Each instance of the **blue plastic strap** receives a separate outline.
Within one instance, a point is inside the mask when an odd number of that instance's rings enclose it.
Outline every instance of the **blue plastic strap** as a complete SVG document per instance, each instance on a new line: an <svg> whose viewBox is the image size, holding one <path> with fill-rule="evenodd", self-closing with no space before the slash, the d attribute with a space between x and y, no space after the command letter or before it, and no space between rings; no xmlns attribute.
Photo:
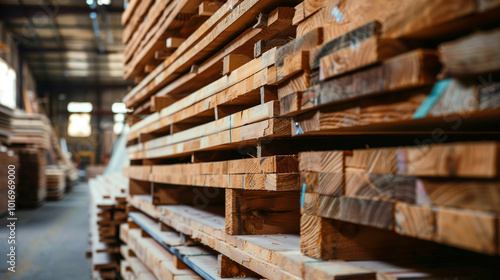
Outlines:
<svg viewBox="0 0 500 280"><path fill-rule="evenodd" d="M440 81L435 84L429 95L424 101L413 115L413 119L418 119L426 117L427 115L441 97L449 85L451 83L452 79L446 79Z"/></svg>
<svg viewBox="0 0 500 280"><path fill-rule="evenodd" d="M304 205L305 195L306 187L306 183L303 183L302 186L301 201L301 207L302 209Z"/></svg>

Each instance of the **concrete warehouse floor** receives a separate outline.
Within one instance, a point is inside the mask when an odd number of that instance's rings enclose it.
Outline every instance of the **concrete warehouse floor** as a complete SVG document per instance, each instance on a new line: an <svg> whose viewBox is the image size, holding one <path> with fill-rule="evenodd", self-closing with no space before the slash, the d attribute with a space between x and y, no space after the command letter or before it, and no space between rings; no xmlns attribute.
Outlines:
<svg viewBox="0 0 500 280"><path fill-rule="evenodd" d="M88 248L89 224L88 216L89 198L88 187L86 183L79 183L60 201L48 201L40 208L29 210L17 210L16 215L18 219L16 230L16 252L17 260L15 273L7 271L6 254L9 245L7 243L8 230L6 226L6 217L1 218L0 241L0 252L2 253L0 267L0 279L27 279L54 280L65 279L78 280L82 279L87 280L91 279L90 268L90 260L85 258L85 253Z"/></svg>

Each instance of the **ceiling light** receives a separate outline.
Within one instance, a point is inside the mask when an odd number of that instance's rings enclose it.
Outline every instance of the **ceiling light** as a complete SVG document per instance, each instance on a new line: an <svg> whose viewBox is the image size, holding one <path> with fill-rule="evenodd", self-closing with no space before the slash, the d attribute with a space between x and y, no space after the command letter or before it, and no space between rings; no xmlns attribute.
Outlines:
<svg viewBox="0 0 500 280"><path fill-rule="evenodd" d="M121 103L117 102L112 104L112 112L115 113L127 113L128 111L126 107L125 103Z"/></svg>
<svg viewBox="0 0 500 280"><path fill-rule="evenodd" d="M69 102L67 106L67 108L68 112L73 113L88 113L92 111L93 107L93 105L89 102Z"/></svg>

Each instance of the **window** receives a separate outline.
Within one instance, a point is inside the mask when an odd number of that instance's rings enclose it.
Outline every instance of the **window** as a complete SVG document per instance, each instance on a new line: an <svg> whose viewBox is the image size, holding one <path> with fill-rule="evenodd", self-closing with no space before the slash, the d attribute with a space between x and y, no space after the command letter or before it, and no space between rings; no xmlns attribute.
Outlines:
<svg viewBox="0 0 500 280"><path fill-rule="evenodd" d="M16 75L15 70L8 66L8 65L5 61L0 58L0 104L8 107L14 109L16 106Z"/></svg>
<svg viewBox="0 0 500 280"><path fill-rule="evenodd" d="M71 137L87 137L91 135L91 124L90 122L91 118L90 114L84 113L72 113L74 114L70 114L69 118L68 131L68 135Z"/></svg>

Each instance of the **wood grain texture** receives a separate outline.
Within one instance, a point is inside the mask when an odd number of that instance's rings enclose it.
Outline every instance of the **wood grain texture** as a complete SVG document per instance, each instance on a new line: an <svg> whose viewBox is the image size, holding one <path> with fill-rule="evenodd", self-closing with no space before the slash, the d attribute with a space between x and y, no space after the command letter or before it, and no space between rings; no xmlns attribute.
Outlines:
<svg viewBox="0 0 500 280"><path fill-rule="evenodd" d="M497 180L474 180L470 179L432 178L420 178L423 188L423 190L417 198L420 204L428 204L466 209L488 211L500 212L500 182Z"/></svg>
<svg viewBox="0 0 500 280"><path fill-rule="evenodd" d="M322 105L343 101L347 101L354 98L375 93L381 93L418 87L432 84L436 78L438 63L435 51L418 49L395 57L387 60L380 65L356 72L350 75L342 76L316 85L302 95L302 101L301 110L310 110Z"/></svg>
<svg viewBox="0 0 500 280"><path fill-rule="evenodd" d="M498 147L496 143L492 142L475 142L477 143L459 144L447 144L427 146L423 146L420 148L413 148L402 150L399 156L405 159L404 165L400 165L400 172L406 174L419 176L448 177L490 178L494 178L498 176L498 168L497 164L498 154Z"/></svg>
<svg viewBox="0 0 500 280"><path fill-rule="evenodd" d="M494 72L499 70L500 60L500 56L497 51L500 46L500 28L490 31L477 32L454 41L444 43L439 45L438 49L443 68L440 74L445 77L469 75L476 75L486 73Z"/></svg>
<svg viewBox="0 0 500 280"><path fill-rule="evenodd" d="M299 231L300 208L299 201L299 192L271 192L234 190L226 190L226 209L225 224L226 233L233 235L244 234L274 234L295 233Z"/></svg>
<svg viewBox="0 0 500 280"><path fill-rule="evenodd" d="M362 225L366 225L384 229L393 229L393 203L389 201L361 199L345 197L331 197L323 195L319 197L318 208L317 212L319 216Z"/></svg>
<svg viewBox="0 0 500 280"><path fill-rule="evenodd" d="M349 261L372 260L396 260L411 259L416 252L417 248L432 248L432 244L422 242L416 239L406 237L383 230L325 218L303 214L301 217L301 252L306 255L323 260L331 259Z"/></svg>
<svg viewBox="0 0 500 280"><path fill-rule="evenodd" d="M361 41L362 42L357 41L351 42L350 46L334 52L321 58L320 63L320 80L324 80L364 67L374 64L400 54L408 50L408 48L401 41L381 39L374 37Z"/></svg>
<svg viewBox="0 0 500 280"><path fill-rule="evenodd" d="M299 159L300 163L299 167L300 171L313 171L317 172L338 173L342 173L344 165L344 151L321 151L319 152L303 152L299 154Z"/></svg>
<svg viewBox="0 0 500 280"><path fill-rule="evenodd" d="M493 213L465 210L458 210L440 207L437 212L436 218L437 222L437 234L436 238L438 242L474 251L492 255L497 254L498 250L497 241L498 243L498 215Z"/></svg>
<svg viewBox="0 0 500 280"><path fill-rule="evenodd" d="M452 22L463 16L469 15L476 11L476 3L472 0L448 1L444 0L436 1L428 1L423 1L409 2L406 12L395 14L389 18L383 28L383 36L390 38L428 38L440 33L444 35L446 29L449 33L450 28L438 29L441 25Z"/></svg>
<svg viewBox="0 0 500 280"><path fill-rule="evenodd" d="M218 275L222 278L232 278L253 277L258 277L260 276L256 273L233 261L229 258L219 253L217 260L217 267Z"/></svg>
<svg viewBox="0 0 500 280"><path fill-rule="evenodd" d="M434 240L436 232L436 220L434 211L429 207L421 206L417 206L402 202L397 202L395 205L395 231L399 234L426 240Z"/></svg>
<svg viewBox="0 0 500 280"><path fill-rule="evenodd" d="M363 170L361 170L346 168L345 173L345 196L348 197L370 199L396 199L399 201L407 201L411 203L416 202L418 189L417 186L417 178L412 176L405 176L390 174L384 174L368 173Z"/></svg>
<svg viewBox="0 0 500 280"><path fill-rule="evenodd" d="M319 172L305 171L300 173L300 185L305 187L306 192L310 192L320 194L334 196L339 196L343 194L344 190L344 178L343 173L325 173Z"/></svg>
<svg viewBox="0 0 500 280"><path fill-rule="evenodd" d="M327 28L325 35L325 40L331 40L368 23L374 21L380 22L383 26L396 15L408 15L406 12L407 6L411 4L411 2L399 0L378 0L372 1L368 0L356 1L342 0L340 1L328 1L327 5L323 11L324 15L324 24Z"/></svg>

